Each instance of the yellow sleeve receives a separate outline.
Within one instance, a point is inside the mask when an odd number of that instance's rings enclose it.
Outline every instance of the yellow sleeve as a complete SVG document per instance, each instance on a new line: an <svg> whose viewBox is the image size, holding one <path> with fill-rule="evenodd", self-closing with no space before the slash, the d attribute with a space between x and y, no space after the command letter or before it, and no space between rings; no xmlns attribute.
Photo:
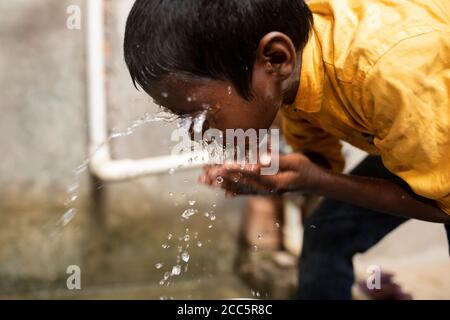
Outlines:
<svg viewBox="0 0 450 320"><path fill-rule="evenodd" d="M308 121L300 116L300 112L297 116L283 114L282 119L282 130L288 144L296 151L306 153L315 153L319 154L326 159L333 171L340 172L344 169L345 161L341 152L341 145L340 140L318 127L313 125Z"/></svg>
<svg viewBox="0 0 450 320"><path fill-rule="evenodd" d="M407 182L415 193L426 198L435 200L440 208L450 215L450 32L433 32L408 39L398 44L379 60L367 76L365 86L366 103L365 107L376 133L375 144L380 151L385 166L392 172Z"/></svg>

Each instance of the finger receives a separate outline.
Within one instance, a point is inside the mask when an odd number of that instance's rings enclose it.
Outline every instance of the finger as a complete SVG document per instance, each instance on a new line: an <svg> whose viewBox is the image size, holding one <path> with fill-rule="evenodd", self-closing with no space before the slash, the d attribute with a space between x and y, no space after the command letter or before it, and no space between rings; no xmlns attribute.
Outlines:
<svg viewBox="0 0 450 320"><path fill-rule="evenodd" d="M220 169L220 166L216 165L212 165L204 168L204 172L206 184L211 185L209 186L214 186L217 176L215 176L216 172Z"/></svg>
<svg viewBox="0 0 450 320"><path fill-rule="evenodd" d="M273 194L274 188L272 182L264 179L263 180L259 179L255 179L251 177L241 176L243 177L237 177L233 175L226 177L222 183L221 187L227 190L227 191L231 191L237 194L265 194L263 195Z"/></svg>
<svg viewBox="0 0 450 320"><path fill-rule="evenodd" d="M203 174L199 176L197 180L198 183L203 184L207 184L206 182L207 176Z"/></svg>
<svg viewBox="0 0 450 320"><path fill-rule="evenodd" d="M233 194L234 196L239 195L254 195L262 193L263 191L251 186L248 184L239 184L225 179L221 186L228 194Z"/></svg>
<svg viewBox="0 0 450 320"><path fill-rule="evenodd" d="M230 164L226 164L220 169L225 169L226 171L227 172L221 171L222 174L231 173L240 173L246 176L255 177L255 178L260 176L261 174L261 165L257 164L246 164L232 163L228 163Z"/></svg>
<svg viewBox="0 0 450 320"><path fill-rule="evenodd" d="M231 191L226 191L225 193L225 197L228 198L232 198L236 197L237 194Z"/></svg>

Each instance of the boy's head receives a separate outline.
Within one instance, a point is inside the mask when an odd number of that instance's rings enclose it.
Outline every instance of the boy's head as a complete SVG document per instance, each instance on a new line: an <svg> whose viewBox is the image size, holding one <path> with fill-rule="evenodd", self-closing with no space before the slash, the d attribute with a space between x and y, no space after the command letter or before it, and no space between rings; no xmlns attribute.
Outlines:
<svg viewBox="0 0 450 320"><path fill-rule="evenodd" d="M210 126L223 130L229 128L255 129L268 128L276 115L278 109L298 82L301 50L307 41L312 24L312 13L302 0L137 0L128 18L125 35L124 51L126 62L133 80L137 84L153 97L156 102L178 114L191 115L207 111L207 121Z"/></svg>

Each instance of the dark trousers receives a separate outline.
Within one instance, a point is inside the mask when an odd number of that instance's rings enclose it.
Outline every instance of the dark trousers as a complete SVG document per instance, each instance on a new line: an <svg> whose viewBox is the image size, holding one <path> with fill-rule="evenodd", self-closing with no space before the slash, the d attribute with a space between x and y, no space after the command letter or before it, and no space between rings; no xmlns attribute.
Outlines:
<svg viewBox="0 0 450 320"><path fill-rule="evenodd" d="M299 288L298 295L299 299L351 299L351 289L354 282L353 258L355 254L365 252L380 241L386 235L408 219L405 219L381 213L335 200L325 199L319 206L305 221L305 227L303 247L299 265ZM373 177L398 181L399 184L404 182L388 171L383 165L379 157L369 156L351 173L355 175ZM446 230L450 247L450 225L445 225Z"/></svg>

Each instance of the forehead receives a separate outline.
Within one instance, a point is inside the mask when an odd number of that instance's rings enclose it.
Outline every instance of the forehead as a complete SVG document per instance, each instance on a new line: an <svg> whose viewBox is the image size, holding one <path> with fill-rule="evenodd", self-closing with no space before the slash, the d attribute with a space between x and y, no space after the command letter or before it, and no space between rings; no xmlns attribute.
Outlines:
<svg viewBox="0 0 450 320"><path fill-rule="evenodd" d="M177 113L183 114L203 110L209 106L213 106L219 103L229 91L230 84L224 81L193 77L185 75L169 75L162 79L153 83L149 91L156 103Z"/></svg>

